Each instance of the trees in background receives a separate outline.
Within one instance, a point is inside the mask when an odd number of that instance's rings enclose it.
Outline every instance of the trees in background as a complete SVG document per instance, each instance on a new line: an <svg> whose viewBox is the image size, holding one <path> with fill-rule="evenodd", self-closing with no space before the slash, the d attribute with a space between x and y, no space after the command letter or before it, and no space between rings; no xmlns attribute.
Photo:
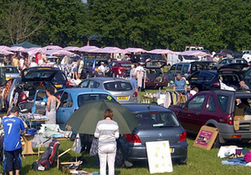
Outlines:
<svg viewBox="0 0 251 175"><path fill-rule="evenodd" d="M251 4L249 0L178 0L88 0L88 4L84 3L80 0L48 0L44 1L36 0L0 0L1 7L0 12L1 25L0 26L0 43L8 45L26 40L41 45L47 45L52 42L61 46L74 45L81 46L86 45L87 42L94 34L101 46L117 46L122 48L131 47L142 47L146 49L164 48L168 48L172 50L184 50L185 45L201 45L210 50L217 50L226 48L235 50L250 49L251 37ZM19 18L14 18L8 10L16 8L15 13ZM13 4L20 4L20 8ZM25 3L25 8L21 5Z"/></svg>

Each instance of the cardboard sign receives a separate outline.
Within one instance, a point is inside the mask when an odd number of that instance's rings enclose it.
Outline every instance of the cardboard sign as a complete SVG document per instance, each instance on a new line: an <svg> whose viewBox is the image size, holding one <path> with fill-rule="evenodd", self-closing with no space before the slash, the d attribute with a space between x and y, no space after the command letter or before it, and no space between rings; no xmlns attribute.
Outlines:
<svg viewBox="0 0 251 175"><path fill-rule="evenodd" d="M193 146L208 150L210 150L216 138L218 133L218 129L213 127L205 126L206 125L202 126L197 136L193 145Z"/></svg>
<svg viewBox="0 0 251 175"><path fill-rule="evenodd" d="M150 173L157 173L172 172L173 170L171 157L169 141L168 140L166 141L160 141L150 142L146 142L146 147L148 160L149 168Z"/></svg>

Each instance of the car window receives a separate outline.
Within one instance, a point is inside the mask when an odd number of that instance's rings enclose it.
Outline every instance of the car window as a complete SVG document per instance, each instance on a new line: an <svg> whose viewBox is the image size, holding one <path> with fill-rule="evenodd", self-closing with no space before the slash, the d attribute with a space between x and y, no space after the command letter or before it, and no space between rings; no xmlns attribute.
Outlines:
<svg viewBox="0 0 251 175"><path fill-rule="evenodd" d="M177 72L179 72L180 74L182 67L182 65L178 65L176 71Z"/></svg>
<svg viewBox="0 0 251 175"><path fill-rule="evenodd" d="M60 107L66 107L64 108L71 107L73 106L73 101L71 95L66 92L64 92L60 100L61 102Z"/></svg>
<svg viewBox="0 0 251 175"><path fill-rule="evenodd" d="M169 71L170 73L174 73L175 71L175 69L176 65L175 65L171 66L171 67Z"/></svg>
<svg viewBox="0 0 251 175"><path fill-rule="evenodd" d="M225 95L217 95L217 99L223 112L227 112L227 107L229 104L228 103L229 97Z"/></svg>
<svg viewBox="0 0 251 175"><path fill-rule="evenodd" d="M206 106L208 111L214 112L216 109L215 100L214 102L214 97L212 96L210 96L207 106Z"/></svg>
<svg viewBox="0 0 251 175"><path fill-rule="evenodd" d="M66 81L67 80L66 76L62 73L57 73L53 79L53 80L58 81Z"/></svg>
<svg viewBox="0 0 251 175"><path fill-rule="evenodd" d="M78 97L77 102L78 100L78 105L79 107L83 106L86 102L93 100L105 100L109 101L116 102L116 101L113 97L108 94L80 94Z"/></svg>
<svg viewBox="0 0 251 175"><path fill-rule="evenodd" d="M93 63L92 61L86 61L85 64L86 67L92 67Z"/></svg>
<svg viewBox="0 0 251 175"><path fill-rule="evenodd" d="M5 67L5 72L8 73L19 73L19 72L16 67Z"/></svg>
<svg viewBox="0 0 251 175"><path fill-rule="evenodd" d="M208 73L205 72L203 73L201 73L199 79L200 80L211 81L213 79L214 75L207 72Z"/></svg>
<svg viewBox="0 0 251 175"><path fill-rule="evenodd" d="M141 126L158 127L175 127L179 126L179 123L173 113L169 112L155 112L151 113L147 112L142 112L144 113L139 113L135 114L136 118L138 119Z"/></svg>
<svg viewBox="0 0 251 175"><path fill-rule="evenodd" d="M131 86L130 82L106 82L108 83L104 83L104 86L105 90L112 91L127 91L132 90L132 84Z"/></svg>
<svg viewBox="0 0 251 175"><path fill-rule="evenodd" d="M88 86L89 80L84 80L84 81L80 83L79 87L82 88L88 88Z"/></svg>
<svg viewBox="0 0 251 175"><path fill-rule="evenodd" d="M95 82L97 81L90 80L88 86L88 88L98 88L100 84L101 83Z"/></svg>
<svg viewBox="0 0 251 175"><path fill-rule="evenodd" d="M195 109L199 110L202 109L202 106L205 100L206 95L199 95L195 97L187 104L187 108L190 109Z"/></svg>
<svg viewBox="0 0 251 175"><path fill-rule="evenodd" d="M120 66L123 67L131 67L131 63L120 63Z"/></svg>
<svg viewBox="0 0 251 175"><path fill-rule="evenodd" d="M184 73L188 73L189 65L183 65L182 72Z"/></svg>

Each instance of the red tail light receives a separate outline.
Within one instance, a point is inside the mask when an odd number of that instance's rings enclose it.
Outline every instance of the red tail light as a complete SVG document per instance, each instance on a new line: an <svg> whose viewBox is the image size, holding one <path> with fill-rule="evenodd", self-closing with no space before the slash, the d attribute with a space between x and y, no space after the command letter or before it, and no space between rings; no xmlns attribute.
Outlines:
<svg viewBox="0 0 251 175"><path fill-rule="evenodd" d="M163 80L164 82L167 81L166 78L166 76L163 76Z"/></svg>
<svg viewBox="0 0 251 175"><path fill-rule="evenodd" d="M180 134L179 142L180 141L185 141L187 139L187 135L186 132L184 132Z"/></svg>
<svg viewBox="0 0 251 175"><path fill-rule="evenodd" d="M134 92L133 97L137 97L138 95L138 93L136 92Z"/></svg>
<svg viewBox="0 0 251 175"><path fill-rule="evenodd" d="M78 111L76 110L78 109L74 109L74 112Z"/></svg>
<svg viewBox="0 0 251 175"><path fill-rule="evenodd" d="M28 101L26 100L27 98L26 94L22 93L20 96L20 101L23 102Z"/></svg>
<svg viewBox="0 0 251 175"><path fill-rule="evenodd" d="M128 142L133 143L141 143L141 142L138 136L134 134L124 134L124 135Z"/></svg>
<svg viewBox="0 0 251 175"><path fill-rule="evenodd" d="M70 81L68 79L66 82L66 86L69 86L70 85Z"/></svg>
<svg viewBox="0 0 251 175"><path fill-rule="evenodd" d="M232 119L231 114L228 114L227 118L227 122L229 125L233 125L233 117Z"/></svg>
<svg viewBox="0 0 251 175"><path fill-rule="evenodd" d="M220 83L218 82L214 82L216 83L212 83L213 86L220 87Z"/></svg>
<svg viewBox="0 0 251 175"><path fill-rule="evenodd" d="M145 81L146 82L148 82L148 78L146 76Z"/></svg>

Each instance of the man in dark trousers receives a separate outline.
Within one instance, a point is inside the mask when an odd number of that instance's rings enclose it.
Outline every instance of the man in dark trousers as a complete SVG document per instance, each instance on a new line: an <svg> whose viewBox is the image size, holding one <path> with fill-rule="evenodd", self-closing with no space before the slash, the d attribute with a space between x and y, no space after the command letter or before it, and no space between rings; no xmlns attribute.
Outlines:
<svg viewBox="0 0 251 175"><path fill-rule="evenodd" d="M5 153L4 167L3 167L5 172L9 172L10 175L13 175L13 171L15 170L15 175L19 175L22 165L20 157L22 150L21 137L20 139L21 135L25 133L25 127L23 121L19 118L17 117L19 113L19 108L15 105L11 110L9 116L3 118L4 138L4 155Z"/></svg>

